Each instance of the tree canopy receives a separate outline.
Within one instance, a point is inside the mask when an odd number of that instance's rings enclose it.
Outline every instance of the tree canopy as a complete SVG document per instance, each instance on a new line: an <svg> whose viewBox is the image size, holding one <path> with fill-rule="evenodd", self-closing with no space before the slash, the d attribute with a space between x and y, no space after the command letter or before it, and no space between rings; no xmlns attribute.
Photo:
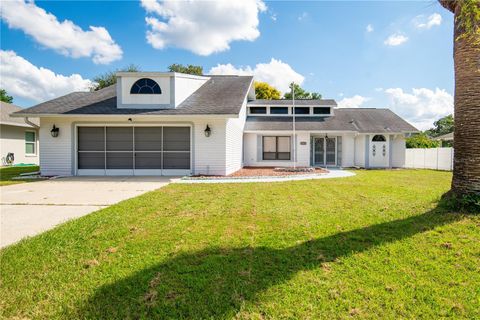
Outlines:
<svg viewBox="0 0 480 320"><path fill-rule="evenodd" d="M284 99L292 99L292 87L294 88L295 94L295 99L307 99L320 100L323 96L319 93L315 92L311 93L300 87L300 85L291 83L289 87L290 91L285 93L284 95Z"/></svg>
<svg viewBox="0 0 480 320"><path fill-rule="evenodd" d="M424 133L420 133L412 136L406 139L406 147L409 148L435 148L440 147L440 142L438 141L433 140Z"/></svg>
<svg viewBox="0 0 480 320"><path fill-rule="evenodd" d="M436 137L453 132L454 130L454 120L453 115L449 115L444 117L434 122L434 127L425 131L427 135L432 137Z"/></svg>
<svg viewBox="0 0 480 320"><path fill-rule="evenodd" d="M110 71L97 76L92 79L94 83L90 89L93 91L97 91L104 88L112 85L116 83L117 80L116 75L117 72L136 72L140 71L139 67L135 65L131 64L123 68L115 70L116 71Z"/></svg>
<svg viewBox="0 0 480 320"><path fill-rule="evenodd" d="M13 101L13 97L9 95L5 89L0 89L0 100L7 103L12 103Z"/></svg>
<svg viewBox="0 0 480 320"><path fill-rule="evenodd" d="M203 75L203 68L202 66L192 65L173 64L168 67L169 72L175 72L188 74L197 75Z"/></svg>
<svg viewBox="0 0 480 320"><path fill-rule="evenodd" d="M277 100L281 98L281 94L279 90L265 82L256 82L254 83L255 89L256 99Z"/></svg>

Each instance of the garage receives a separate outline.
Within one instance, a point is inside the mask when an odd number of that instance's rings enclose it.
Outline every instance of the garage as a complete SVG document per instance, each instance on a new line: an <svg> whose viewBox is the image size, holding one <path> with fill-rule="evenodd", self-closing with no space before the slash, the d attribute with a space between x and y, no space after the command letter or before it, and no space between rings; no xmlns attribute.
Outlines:
<svg viewBox="0 0 480 320"><path fill-rule="evenodd" d="M188 175L191 171L191 128L187 126L172 126L165 125L161 126L77 126L77 144L76 151L77 175Z"/></svg>

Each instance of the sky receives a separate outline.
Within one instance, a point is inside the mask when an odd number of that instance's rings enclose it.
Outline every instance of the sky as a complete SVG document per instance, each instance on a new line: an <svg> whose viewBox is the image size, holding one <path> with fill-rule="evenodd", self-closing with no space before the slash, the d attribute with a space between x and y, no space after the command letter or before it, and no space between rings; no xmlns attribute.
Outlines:
<svg viewBox="0 0 480 320"><path fill-rule="evenodd" d="M25 108L74 91L86 91L91 85L92 79L97 75L133 64L137 65L142 71L166 71L168 66L174 63L202 65L205 74L251 74L259 81L265 81L285 92L292 80L308 90L321 93L324 98L335 99L340 107L358 108L363 107L389 108L420 129L432 127L434 121L453 112L453 16L435 1L265 1L259 0L183 1L142 0L138 1L41 1L7 0L1 2L0 86L14 97L14 104Z"/></svg>

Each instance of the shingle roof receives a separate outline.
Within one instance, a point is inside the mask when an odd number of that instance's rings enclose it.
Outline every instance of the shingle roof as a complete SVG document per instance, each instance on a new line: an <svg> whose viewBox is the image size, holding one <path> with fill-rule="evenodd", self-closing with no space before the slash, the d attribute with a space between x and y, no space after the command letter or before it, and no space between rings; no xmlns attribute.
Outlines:
<svg viewBox="0 0 480 320"><path fill-rule="evenodd" d="M253 76L210 76L210 79L184 101L177 108L141 109L118 109L116 99L116 86L114 85L105 88L98 91L90 92L75 92L37 105L22 111L18 114L39 115L49 114L78 115L120 115L124 114L139 115L181 115L238 114L240 111L253 79Z"/></svg>
<svg viewBox="0 0 480 320"><path fill-rule="evenodd" d="M340 131L353 131L363 133L402 132L414 132L418 130L403 119L388 109L358 108L343 108L334 110L334 116L327 117L301 116L296 116L296 130ZM293 130L292 117L288 116L248 116L246 122L245 131Z"/></svg>
<svg viewBox="0 0 480 320"><path fill-rule="evenodd" d="M295 105L302 106L337 106L336 100L331 99L322 99L318 100L308 99L295 99ZM269 100L257 99L259 100L248 101L248 105L274 106L288 106L292 105L292 100L280 99L282 100Z"/></svg>
<svg viewBox="0 0 480 320"><path fill-rule="evenodd" d="M5 125L9 125L27 127L32 127L31 125L27 124L23 118L13 117L10 116L12 113L23 110L22 108L15 105L0 101L0 123ZM37 119L29 119L33 124L39 125L39 120Z"/></svg>

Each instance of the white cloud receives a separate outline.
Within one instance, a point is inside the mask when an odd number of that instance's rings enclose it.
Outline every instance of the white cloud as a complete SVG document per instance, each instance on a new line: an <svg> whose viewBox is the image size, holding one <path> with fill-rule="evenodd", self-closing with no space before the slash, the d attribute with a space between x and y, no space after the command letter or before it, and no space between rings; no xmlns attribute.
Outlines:
<svg viewBox="0 0 480 320"><path fill-rule="evenodd" d="M260 33L258 29L259 21L258 14L267 10L265 3L261 0L238 0L204 1L198 0L180 1L141 0L141 4L147 12L146 22L149 29L146 36L148 42L156 49L163 49L170 46L185 49L204 56L217 52L228 50L231 42L240 40L253 41L259 37Z"/></svg>
<svg viewBox="0 0 480 320"><path fill-rule="evenodd" d="M361 107L364 103L371 99L370 98L361 96L359 95L354 95L353 97L345 98L344 98L338 102L338 107L341 108L357 108Z"/></svg>
<svg viewBox="0 0 480 320"><path fill-rule="evenodd" d="M385 45L390 46L398 46L408 41L408 37L400 33L395 33L391 35L384 41L384 43Z"/></svg>
<svg viewBox="0 0 480 320"><path fill-rule="evenodd" d="M302 21L308 18L309 16L307 12L302 12L302 14L297 17L298 21Z"/></svg>
<svg viewBox="0 0 480 320"><path fill-rule="evenodd" d="M289 90L289 83L294 82L301 85L306 78L292 69L290 65L279 60L272 58L269 63L259 63L253 68L249 66L237 68L231 64L218 64L217 66L210 69L209 74L216 75L226 75L230 74L243 75L254 75L255 80L258 81L266 82L275 87L282 92L285 92Z"/></svg>
<svg viewBox="0 0 480 320"><path fill-rule="evenodd" d="M366 32L370 33L374 31L374 28L372 24L368 24L366 27Z"/></svg>
<svg viewBox="0 0 480 320"><path fill-rule="evenodd" d="M99 64L107 64L113 61L121 59L122 55L122 49L114 42L109 33L104 27L100 27L90 26L90 31L85 31L71 21L67 20L59 22L57 17L41 8L37 7L33 2L26 2L23 0L12 0L8 1L2 1L1 16L10 28L19 29L35 39L41 45L54 50L66 56L70 56L75 58L86 57L91 57L94 63Z"/></svg>
<svg viewBox="0 0 480 320"><path fill-rule="evenodd" d="M433 126L433 122L446 115L453 113L453 96L446 91L438 88L432 90L425 88L413 88L411 93L404 92L402 88L390 88L385 90L386 93L390 101L390 109L406 119L418 128L422 130L427 129Z"/></svg>
<svg viewBox="0 0 480 320"><path fill-rule="evenodd" d="M441 24L442 20L442 16L438 13L434 13L426 18L422 15L417 16L413 21L415 27L419 29L429 29L433 27L433 26L437 26Z"/></svg>
<svg viewBox="0 0 480 320"><path fill-rule="evenodd" d="M0 62L2 69L0 80L0 87L4 88L9 94L38 102L51 99L74 91L87 91L92 83L89 79L84 79L78 74L74 74L67 76L56 74L51 70L41 67L37 67L22 57L11 51L0 50Z"/></svg>

